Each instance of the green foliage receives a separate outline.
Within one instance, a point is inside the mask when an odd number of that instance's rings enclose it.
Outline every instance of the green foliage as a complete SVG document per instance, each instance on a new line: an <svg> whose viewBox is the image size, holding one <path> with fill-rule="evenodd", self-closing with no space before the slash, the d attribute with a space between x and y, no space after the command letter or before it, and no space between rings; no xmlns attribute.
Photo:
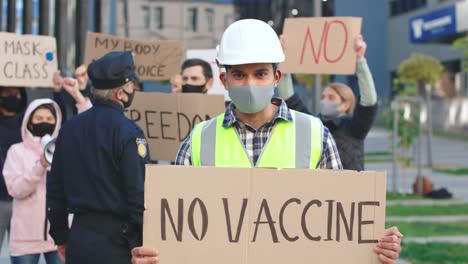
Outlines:
<svg viewBox="0 0 468 264"><path fill-rule="evenodd" d="M425 199L424 196L418 195L408 194L404 194L387 192L386 197L387 201L392 200L400 200L398 201L405 200L421 200Z"/></svg>
<svg viewBox="0 0 468 264"><path fill-rule="evenodd" d="M389 216L432 216L455 215L468 215L468 204L463 204L439 205L387 205L386 210L386 215Z"/></svg>
<svg viewBox="0 0 468 264"><path fill-rule="evenodd" d="M396 78L394 78L392 84L393 84L392 89L393 93L397 94L402 97L409 96L417 96L418 94L417 87L417 83L414 81L403 81L402 79Z"/></svg>
<svg viewBox="0 0 468 264"><path fill-rule="evenodd" d="M468 176L468 168L449 169L436 168L434 168L433 171L436 172L442 173L459 176Z"/></svg>
<svg viewBox="0 0 468 264"><path fill-rule="evenodd" d="M407 151L413 143L416 138L417 138L418 134L419 115L420 109L415 108L413 105L409 104L410 108L410 112L409 116L405 116L405 112L402 108L398 110L398 140L397 145ZM392 88L394 92L403 97L410 96L416 96L417 94L416 83L413 81L406 82L399 79L394 79ZM388 128L392 131L393 129L394 116L392 108L387 108L387 116L386 123ZM411 159L403 157L406 165L409 166Z"/></svg>
<svg viewBox="0 0 468 264"><path fill-rule="evenodd" d="M443 236L464 235L468 235L468 222L462 222L464 221L456 222L393 222L389 221L391 222L386 222L386 226L390 227L393 226L397 226L401 233L403 233L405 237L420 237Z"/></svg>
<svg viewBox="0 0 468 264"><path fill-rule="evenodd" d="M401 253L400 257L411 262L415 264L438 264L442 263L447 264L464 264L468 263L468 245L464 244L446 243L427 243L423 244L413 243L405 243L403 238L403 249Z"/></svg>
<svg viewBox="0 0 468 264"><path fill-rule="evenodd" d="M400 63L398 71L398 74L401 79L405 81L416 82L421 82L425 84L435 84L440 78L444 68L442 64L436 59L430 56L418 53L413 53L409 59L407 59Z"/></svg>
<svg viewBox="0 0 468 264"><path fill-rule="evenodd" d="M468 37L462 37L457 39L452 43L452 47L456 49L463 48L468 48Z"/></svg>
<svg viewBox="0 0 468 264"><path fill-rule="evenodd" d="M316 88L315 87L315 76L317 75L307 74L295 74L295 78L299 84L300 84L310 89ZM330 75L321 75L321 86L323 87L329 84L330 83L331 77Z"/></svg>
<svg viewBox="0 0 468 264"><path fill-rule="evenodd" d="M456 49L463 49L464 61L464 71L467 72L468 72L468 36L467 36L456 39L451 46Z"/></svg>

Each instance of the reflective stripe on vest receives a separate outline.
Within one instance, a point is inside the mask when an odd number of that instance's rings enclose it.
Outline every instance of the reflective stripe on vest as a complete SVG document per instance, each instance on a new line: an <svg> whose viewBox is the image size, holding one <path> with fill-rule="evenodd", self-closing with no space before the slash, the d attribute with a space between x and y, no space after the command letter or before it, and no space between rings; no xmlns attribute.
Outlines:
<svg viewBox="0 0 468 264"><path fill-rule="evenodd" d="M280 119L273 129L272 134L266 143L257 161L256 167L293 168L317 168L322 152L322 142L323 126L320 120L312 116L290 110L294 122L290 122ZM232 126L227 128L223 127L224 114L217 117L201 123L194 127L191 138L192 164L196 166L237 167L254 167L249 159L244 146L240 140L235 130Z"/></svg>

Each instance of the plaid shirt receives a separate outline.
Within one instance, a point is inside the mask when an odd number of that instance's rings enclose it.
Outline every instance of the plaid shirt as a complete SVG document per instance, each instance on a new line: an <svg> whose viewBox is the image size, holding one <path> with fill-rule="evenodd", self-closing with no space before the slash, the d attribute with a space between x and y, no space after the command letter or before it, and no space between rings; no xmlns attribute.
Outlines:
<svg viewBox="0 0 468 264"><path fill-rule="evenodd" d="M225 113L223 123L223 127L228 127L233 126L246 150L250 161L254 164L257 164L258 159L266 143L271 135L276 124L281 120L288 122L294 122L289 109L284 101L279 98L273 98L271 102L279 107L277 112L273 118L258 129L253 128L247 124L243 123L238 117L235 112L235 107L233 103L230 104ZM316 168L325 169L342 169L342 165L335 142L328 129L324 125L323 130L323 149L318 167ZM175 163L177 165L192 165L191 152L191 134L183 142L178 152Z"/></svg>

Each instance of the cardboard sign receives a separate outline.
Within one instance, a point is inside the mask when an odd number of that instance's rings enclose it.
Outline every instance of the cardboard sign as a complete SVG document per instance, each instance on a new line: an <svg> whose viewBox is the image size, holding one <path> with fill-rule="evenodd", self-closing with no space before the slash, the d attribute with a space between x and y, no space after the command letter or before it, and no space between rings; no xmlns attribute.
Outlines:
<svg viewBox="0 0 468 264"><path fill-rule="evenodd" d="M286 18L283 32L286 40L285 62L281 64L281 70L287 73L337 74L354 74L356 63L356 55L354 49L355 38L360 34L362 18L352 17L321 17L319 18Z"/></svg>
<svg viewBox="0 0 468 264"><path fill-rule="evenodd" d="M216 61L217 52L216 49L194 49L192 50L187 50L187 56L186 54L187 59L194 58L202 59L206 61L210 64L213 74L213 85L211 89L206 94L220 94L224 95L225 101L230 101L227 90L224 87L219 78L220 74L220 69L217 64Z"/></svg>
<svg viewBox="0 0 468 264"><path fill-rule="evenodd" d="M386 173L321 170L293 169L226 168L146 165L145 202L143 245L158 249L165 263L180 264L222 263L227 264L277 264L292 263L296 264L323 263L379 263L373 249L377 240L384 235L386 192Z"/></svg>
<svg viewBox="0 0 468 264"><path fill-rule="evenodd" d="M223 96L219 95L187 94L178 93L173 94L150 92L137 92L131 106L125 110L126 116L131 120L135 121L143 130L147 140L152 160L159 160L174 161L181 144L185 138L189 135L193 127L200 122L217 116L225 111L225 106Z"/></svg>
<svg viewBox="0 0 468 264"><path fill-rule="evenodd" d="M98 33L88 32L86 43L86 54L85 63L88 65L93 61L112 51L132 51L136 68L135 71L141 80L169 80L172 75L179 74L181 62L183 58L183 46L181 41L139 41Z"/></svg>
<svg viewBox="0 0 468 264"><path fill-rule="evenodd" d="M27 35L21 35L13 33L8 33L0 32L0 52L1 56L0 67L0 85L5 86L38 87L53 87L53 74L58 68L57 63L56 42L55 38L47 36Z"/></svg>

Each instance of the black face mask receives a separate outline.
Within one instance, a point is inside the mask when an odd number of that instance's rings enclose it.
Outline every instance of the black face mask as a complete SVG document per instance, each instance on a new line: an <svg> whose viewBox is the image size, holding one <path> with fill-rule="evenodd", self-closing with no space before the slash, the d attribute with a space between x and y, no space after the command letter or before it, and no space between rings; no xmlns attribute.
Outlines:
<svg viewBox="0 0 468 264"><path fill-rule="evenodd" d="M195 85L185 84L183 85L182 86L182 92L185 93L202 93L205 91L203 91L205 87L206 84L200 85Z"/></svg>
<svg viewBox="0 0 468 264"><path fill-rule="evenodd" d="M126 102L125 102L121 100L122 104L123 102L123 107L126 108L130 107L130 105L131 105L135 94L135 90L134 89L132 93L128 93L127 91L123 90L123 91L127 96L128 98Z"/></svg>
<svg viewBox="0 0 468 264"><path fill-rule="evenodd" d="M5 97L0 97L0 106L2 107L9 112L18 112L21 106L21 99L17 98L17 96L9 96Z"/></svg>
<svg viewBox="0 0 468 264"><path fill-rule="evenodd" d="M43 122L35 124L33 122L31 125L32 127L31 132L34 136L41 137L45 136L47 134L52 135L54 131L55 127L55 124L51 124L46 122Z"/></svg>

